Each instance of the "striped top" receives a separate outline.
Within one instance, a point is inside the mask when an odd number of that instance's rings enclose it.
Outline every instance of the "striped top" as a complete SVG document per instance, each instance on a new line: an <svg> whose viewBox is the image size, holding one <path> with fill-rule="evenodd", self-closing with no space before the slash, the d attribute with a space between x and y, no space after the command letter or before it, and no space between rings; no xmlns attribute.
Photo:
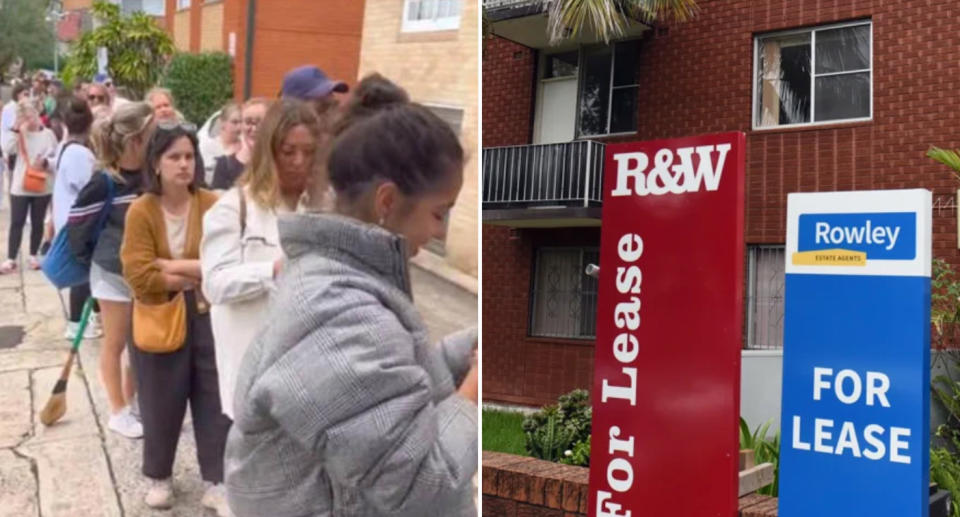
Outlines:
<svg viewBox="0 0 960 517"><path fill-rule="evenodd" d="M109 194L106 172L101 171L95 172L91 179L81 191L69 213L66 227L69 233L69 238L72 250L79 260L86 262L92 261L105 270L117 274L122 274L122 267L119 255L125 224L127 209L141 194L142 179L140 171L121 170L122 181L112 178L114 185L114 196L106 223L96 242L91 246L92 236L96 234L98 217L106 202Z"/></svg>

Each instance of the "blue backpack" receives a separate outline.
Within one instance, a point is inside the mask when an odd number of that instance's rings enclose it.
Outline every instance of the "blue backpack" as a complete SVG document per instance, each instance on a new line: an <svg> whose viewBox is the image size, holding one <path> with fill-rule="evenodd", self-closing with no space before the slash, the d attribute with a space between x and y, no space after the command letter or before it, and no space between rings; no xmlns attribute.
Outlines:
<svg viewBox="0 0 960 517"><path fill-rule="evenodd" d="M89 282L90 264L84 264L77 259L70 246L67 228L63 227L55 236L48 252L41 265L42 272L56 288L63 289L77 286ZM113 203L115 187L113 179L108 174L104 174L107 182L108 194L104 204L99 214L95 229L88 242L88 246L94 246L105 225Z"/></svg>

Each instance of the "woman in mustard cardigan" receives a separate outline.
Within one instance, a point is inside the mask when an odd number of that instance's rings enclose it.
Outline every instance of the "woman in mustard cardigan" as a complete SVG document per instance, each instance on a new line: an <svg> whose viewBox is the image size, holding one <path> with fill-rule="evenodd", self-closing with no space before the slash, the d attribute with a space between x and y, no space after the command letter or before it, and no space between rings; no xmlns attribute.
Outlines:
<svg viewBox="0 0 960 517"><path fill-rule="evenodd" d="M229 421L221 412L213 338L207 304L200 291L201 275L199 248L202 236L202 216L217 200L216 194L196 187L204 171L197 157L197 140L194 126L160 123L148 146L144 175L144 193L128 210L121 254L124 276L134 292L134 346L131 355L138 375L139 399L144 430L143 473L150 481L145 503L152 508L170 508L175 500L170 476L188 400L191 408L201 474L209 486L201 502L222 516L229 515L223 487L223 456ZM138 316L138 303L145 310L177 299L180 292L186 309L185 338L161 353L143 341L144 328L173 329L176 319L151 326Z"/></svg>

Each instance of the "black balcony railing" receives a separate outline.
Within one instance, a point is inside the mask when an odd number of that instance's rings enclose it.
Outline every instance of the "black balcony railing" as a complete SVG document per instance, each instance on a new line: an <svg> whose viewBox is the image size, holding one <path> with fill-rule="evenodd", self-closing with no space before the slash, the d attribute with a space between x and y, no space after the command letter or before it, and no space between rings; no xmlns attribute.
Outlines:
<svg viewBox="0 0 960 517"><path fill-rule="evenodd" d="M488 148L483 150L483 209L494 209L530 207L600 207L602 199L602 175L604 163L604 144L585 140L565 143Z"/></svg>
<svg viewBox="0 0 960 517"><path fill-rule="evenodd" d="M515 18L534 15L544 12L549 5L549 0L483 0L482 5L488 19L494 22Z"/></svg>

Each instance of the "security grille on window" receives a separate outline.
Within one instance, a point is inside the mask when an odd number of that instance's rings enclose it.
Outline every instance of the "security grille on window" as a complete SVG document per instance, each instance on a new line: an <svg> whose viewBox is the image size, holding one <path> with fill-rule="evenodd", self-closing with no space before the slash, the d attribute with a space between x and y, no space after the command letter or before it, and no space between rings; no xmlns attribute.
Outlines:
<svg viewBox="0 0 960 517"><path fill-rule="evenodd" d="M746 349L783 349L783 335L785 270L785 252L782 244L773 246L752 246L748 247L747 326Z"/></svg>
<svg viewBox="0 0 960 517"><path fill-rule="evenodd" d="M589 339L596 336L597 281L584 273L586 264L599 264L599 251L595 248L542 248L537 251L531 321L531 335L536 336L581 339Z"/></svg>
<svg viewBox="0 0 960 517"><path fill-rule="evenodd" d="M416 32L450 30L458 29L460 24L460 0L405 0L404 9L403 32Z"/></svg>
<svg viewBox="0 0 960 517"><path fill-rule="evenodd" d="M578 107L578 135L583 136L591 136L635 132L637 128L638 100L638 41L626 41L604 46L584 48L580 64L581 78Z"/></svg>
<svg viewBox="0 0 960 517"><path fill-rule="evenodd" d="M803 125L850 120L869 120L872 116L872 38L870 21L865 21L759 36L755 38L755 57L754 116L755 126L761 128Z"/></svg>

